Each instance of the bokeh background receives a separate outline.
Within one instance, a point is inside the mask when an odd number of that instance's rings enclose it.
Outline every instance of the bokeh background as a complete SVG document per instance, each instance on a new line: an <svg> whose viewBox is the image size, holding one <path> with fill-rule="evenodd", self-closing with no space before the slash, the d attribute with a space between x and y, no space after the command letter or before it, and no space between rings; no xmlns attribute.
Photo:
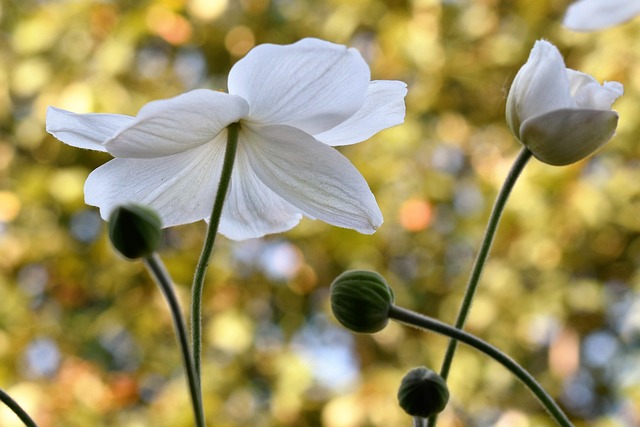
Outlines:
<svg viewBox="0 0 640 427"><path fill-rule="evenodd" d="M309 35L357 47L369 63L374 79L397 79L409 83L406 122L363 143L341 149L368 179L385 216L385 224L373 237L307 220L288 233L238 243L219 238L205 289L205 355L203 371L205 410L210 426L324 426L328 427L409 426L412 420L396 404L397 387L406 370L422 364L438 369L448 340L392 324L375 335L354 335L336 323L328 307L328 284L345 269L366 268L380 271L392 284L401 305L452 323L495 195L520 147L504 124L504 104L509 85L537 38L546 38L561 48L568 65L604 80L622 81L626 93L614 106L621 113L618 135L594 157L569 167L551 167L532 160L516 187L502 221L467 329L504 350L529 369L559 401L578 426L640 426L640 19L594 34L576 34L559 25L569 1L487 0L162 0L155 1L7 0L0 3L0 385L29 410L41 427L131 426L193 426L185 381L166 305L140 263L129 263L115 255L105 237L105 225L94 208L83 203L83 183L89 172L109 159L109 155L69 148L45 133L45 111L48 104L78 112L108 112L134 115L144 103L196 88L224 89L229 67L257 43L290 43ZM453 398L440 419L440 426L544 427L553 424L529 392L496 363L462 345L449 382ZM176 280L187 311L191 278L206 225L199 223L167 230L162 255ZM21 425L9 411L0 407L0 426Z"/></svg>

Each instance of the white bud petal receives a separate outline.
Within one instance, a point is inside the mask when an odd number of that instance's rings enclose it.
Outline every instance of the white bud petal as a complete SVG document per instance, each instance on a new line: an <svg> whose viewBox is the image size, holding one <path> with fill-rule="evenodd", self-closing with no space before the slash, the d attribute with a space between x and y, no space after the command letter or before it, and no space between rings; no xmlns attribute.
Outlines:
<svg viewBox="0 0 640 427"><path fill-rule="evenodd" d="M545 163L556 166L561 166L574 163L590 155L611 139L615 132L618 120L618 114L614 111L592 110L562 109L529 119L522 124L520 131L521 141L533 154L536 158Z"/></svg>

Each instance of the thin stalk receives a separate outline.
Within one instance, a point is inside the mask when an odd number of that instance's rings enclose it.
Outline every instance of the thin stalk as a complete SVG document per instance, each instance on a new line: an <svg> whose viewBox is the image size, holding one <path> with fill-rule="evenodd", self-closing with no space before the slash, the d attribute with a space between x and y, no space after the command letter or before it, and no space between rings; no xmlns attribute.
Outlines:
<svg viewBox="0 0 640 427"><path fill-rule="evenodd" d="M471 274L455 324L456 329L462 329L467 319L478 284L484 267L502 214L506 205L509 196L518 178L532 155L532 153L525 147L523 147L506 178L494 204L485 232L481 246L474 263ZM451 339L449 343L441 369L440 376L446 380L450 370L457 343L455 339Z"/></svg>
<svg viewBox="0 0 640 427"><path fill-rule="evenodd" d="M37 427L37 425L23 408L12 398L7 394L4 390L0 389L0 401L6 405L9 409L13 411L20 420L28 427Z"/></svg>
<svg viewBox="0 0 640 427"><path fill-rule="evenodd" d="M176 295L173 288L173 282L161 259L157 253L154 253L143 260L144 263L154 280L159 286L168 304L171 314L176 334L181 351L189 388L196 424L197 427L205 427L205 422L202 401L201 389L199 383L199 378L196 372L193 358L191 354L188 339L188 334L184 318Z"/></svg>
<svg viewBox="0 0 640 427"><path fill-rule="evenodd" d="M205 275L209 264L217 233L224 203L231 179L238 141L239 123L232 123L227 128L227 144L219 184L201 253L194 275L191 298L191 338L196 375L200 378L201 372L202 330L202 295Z"/></svg>
<svg viewBox="0 0 640 427"><path fill-rule="evenodd" d="M495 347L480 339L460 329L451 326L440 321L411 311L397 306L392 306L389 311L390 318L417 328L442 334L450 338L464 343L474 348L487 355L502 365L516 376L535 396L549 413L559 426L566 427L573 427L571 422L554 400L535 379L535 378L510 357Z"/></svg>
<svg viewBox="0 0 640 427"><path fill-rule="evenodd" d="M426 425L426 419L419 417L414 417L413 420L413 427L425 427Z"/></svg>
<svg viewBox="0 0 640 427"><path fill-rule="evenodd" d="M475 293L484 267L502 214L506 205L509 196L518 178L533 154L525 147L523 147L511 168L494 203L485 232L482 243L474 263L472 270L458 314L455 323L456 329L463 329L470 310ZM454 339L450 339L443 361L440 372L441 377L446 380L450 371L458 342ZM435 427L438 416L430 417L428 427Z"/></svg>

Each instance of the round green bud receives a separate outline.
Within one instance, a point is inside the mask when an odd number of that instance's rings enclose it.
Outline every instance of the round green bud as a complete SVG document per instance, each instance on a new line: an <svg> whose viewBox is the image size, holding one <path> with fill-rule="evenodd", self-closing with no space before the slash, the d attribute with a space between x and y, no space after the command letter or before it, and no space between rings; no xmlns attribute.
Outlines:
<svg viewBox="0 0 640 427"><path fill-rule="evenodd" d="M424 367L418 367L411 370L406 374L401 383L398 393L398 398L400 406L411 416L426 418L430 417L439 413L445 408L449 399L449 393L447 385L443 378L433 371Z"/></svg>
<svg viewBox="0 0 640 427"><path fill-rule="evenodd" d="M381 330L387 325L389 318L389 312L394 300L393 292L382 276L375 272L360 270L351 270L343 273L335 279L331 285L331 307L335 316L342 325L355 332L366 333L373 333Z"/></svg>
<svg viewBox="0 0 640 427"><path fill-rule="evenodd" d="M144 206L133 204L129 204L116 207L111 214L109 220L109 236L113 246L117 251L126 258L133 260L150 256L160 246L162 235L162 225L159 216L150 208Z"/></svg>

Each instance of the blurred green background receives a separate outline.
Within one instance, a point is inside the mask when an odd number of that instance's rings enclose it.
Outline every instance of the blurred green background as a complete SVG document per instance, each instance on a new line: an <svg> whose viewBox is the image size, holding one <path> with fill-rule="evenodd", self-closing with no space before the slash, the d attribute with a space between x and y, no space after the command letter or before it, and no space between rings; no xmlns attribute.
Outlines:
<svg viewBox="0 0 640 427"><path fill-rule="evenodd" d="M429 0L170 0L158 1L6 0L0 3L0 384L31 412L41 427L68 426L193 426L184 376L165 303L139 263L127 263L112 252L96 209L83 203L83 183L89 172L109 159L109 155L67 147L44 132L45 107L53 105L74 111L135 114L144 103L198 88L224 89L229 67L257 43L291 43L308 35L357 47L370 65L374 79L397 79L409 83L406 123L342 151L367 178L385 214L385 224L373 237L307 220L290 232L240 243L219 238L205 289L205 355L203 373L206 413L210 426L324 426L328 427L409 426L412 420L398 408L395 395L404 372L419 364L438 369L448 340L392 324L376 335L353 335L336 323L328 307L328 284L345 269L366 268L379 271L393 284L399 304L452 323L494 198L519 148L503 120L508 86L537 38L547 38L561 49L569 66L603 79L623 82L626 93L613 107L621 113L617 137L594 157L569 167L557 168L532 161L516 186L501 225L467 328L505 351L528 368L561 403L578 426L640 426L640 144L640 20L594 34L573 33L559 25L569 1ZM457 354L449 384L453 396L438 425L521 427L553 425L532 396L499 365L463 345ZM202 223L168 229L162 254L176 280L187 311L191 279L205 227ZM10 412L0 407L0 426L21 425Z"/></svg>

